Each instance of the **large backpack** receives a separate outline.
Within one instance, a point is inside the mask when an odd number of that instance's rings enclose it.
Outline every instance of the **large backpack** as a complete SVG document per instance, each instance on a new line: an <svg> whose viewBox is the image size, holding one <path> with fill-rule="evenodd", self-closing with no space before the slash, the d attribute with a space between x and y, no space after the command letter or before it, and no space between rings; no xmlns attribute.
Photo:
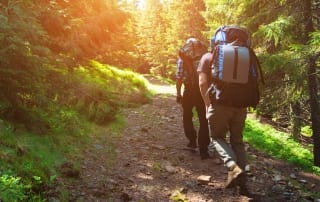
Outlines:
<svg viewBox="0 0 320 202"><path fill-rule="evenodd" d="M203 55L208 52L208 46L202 41L198 39L194 38L189 38L182 48L180 48L179 52L179 56L183 61L183 67L185 72L186 70L186 77L185 84L187 88L190 87L197 87L197 89L199 85L198 83L198 79L197 68L200 60L202 56Z"/></svg>
<svg viewBox="0 0 320 202"><path fill-rule="evenodd" d="M214 36L212 67L211 71L213 86L212 97L213 101L227 106L238 107L256 107L260 99L260 96L258 83L259 77L263 80L260 64L256 55L250 46L250 33L245 29L238 26L222 26L217 29Z"/></svg>

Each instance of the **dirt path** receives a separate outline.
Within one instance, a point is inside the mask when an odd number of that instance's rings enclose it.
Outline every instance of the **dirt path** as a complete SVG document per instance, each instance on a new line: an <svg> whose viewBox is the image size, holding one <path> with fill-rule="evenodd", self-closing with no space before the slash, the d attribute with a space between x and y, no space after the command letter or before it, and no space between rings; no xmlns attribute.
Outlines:
<svg viewBox="0 0 320 202"><path fill-rule="evenodd" d="M297 169L282 162L273 160L261 153L253 150L248 145L247 150L250 167L248 183L250 191L256 194L257 198L253 200L238 194L235 189L225 190L224 186L227 176L226 170L217 158L217 153L211 152L213 159L201 160L198 151L186 149L187 141L183 133L181 116L182 112L181 106L175 103L175 88L171 86L157 86L158 93L150 103L137 108L130 108L123 111L127 119L127 126L117 144L115 158L115 164L111 170L106 170L112 156L108 156L108 148L105 148L105 139L101 138L97 139L94 148L88 148L85 157L82 161L79 178L62 181L64 189L69 191L68 195L69 201L102 202L106 201L123 202L127 201L140 202L161 202L172 201L207 202L222 201L230 202L263 201L315 201L305 190L319 191L319 177L303 174ZM209 182L200 182L197 178L202 175L211 177Z"/></svg>

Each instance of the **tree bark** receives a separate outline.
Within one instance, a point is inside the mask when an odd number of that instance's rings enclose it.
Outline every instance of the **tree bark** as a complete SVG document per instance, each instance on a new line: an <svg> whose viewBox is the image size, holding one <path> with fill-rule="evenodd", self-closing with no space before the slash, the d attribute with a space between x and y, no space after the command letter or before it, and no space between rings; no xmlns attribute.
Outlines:
<svg viewBox="0 0 320 202"><path fill-rule="evenodd" d="M318 89L318 84L316 70L316 60L315 56L307 56L307 70L308 76L307 78L308 82L309 96L310 100L311 116L312 127L313 135L312 134L313 139L313 143L314 164L316 166L320 166L320 115L319 104L317 99ZM304 4L303 11L305 27L305 31L304 35L306 40L305 44L306 46L309 40L310 39L309 34L314 31L314 29L312 19L312 4L311 0L303 0Z"/></svg>
<svg viewBox="0 0 320 202"><path fill-rule="evenodd" d="M314 160L314 165L316 166L320 166L320 115L319 104L317 100L318 84L317 82L316 67L315 59L312 56L309 60L308 65L308 81L309 93L310 101L311 113L311 117L313 136L312 134L313 140L313 144L314 150L313 148Z"/></svg>

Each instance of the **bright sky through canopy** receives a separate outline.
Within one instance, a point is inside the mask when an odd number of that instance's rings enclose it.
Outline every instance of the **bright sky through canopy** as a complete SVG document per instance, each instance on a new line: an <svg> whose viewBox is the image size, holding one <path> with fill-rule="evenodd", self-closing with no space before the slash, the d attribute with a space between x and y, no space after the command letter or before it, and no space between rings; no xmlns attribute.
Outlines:
<svg viewBox="0 0 320 202"><path fill-rule="evenodd" d="M138 8L142 9L145 8L145 0L139 0L138 4Z"/></svg>

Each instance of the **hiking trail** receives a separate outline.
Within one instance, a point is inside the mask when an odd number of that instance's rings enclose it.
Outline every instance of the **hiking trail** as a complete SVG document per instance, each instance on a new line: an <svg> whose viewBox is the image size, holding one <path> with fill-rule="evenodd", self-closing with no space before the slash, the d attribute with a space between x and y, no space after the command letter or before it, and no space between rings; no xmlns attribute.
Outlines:
<svg viewBox="0 0 320 202"><path fill-rule="evenodd" d="M96 139L91 148L87 148L81 163L78 177L60 179L56 186L55 193L68 193L68 201L103 202L124 202L128 201L137 202L157 202L178 201L201 202L214 202L279 201L315 201L305 190L320 192L320 177L302 172L298 169L282 161L275 160L247 145L246 146L250 170L248 170L248 190L258 196L254 199L250 199L237 193L236 189L223 189L227 178L227 170L219 159L216 153L211 151L211 159L201 160L198 150L191 150L186 147L188 142L183 132L182 121L182 107L175 102L175 86L169 86L149 76L149 80L157 90L157 95L153 97L152 102L138 107L123 109L127 124L120 138L116 142L115 154L110 156L110 148L106 147L107 143L106 134ZM114 159L112 168L108 170L112 157ZM53 193L51 199L55 198ZM202 175L202 180L198 178ZM297 183L292 183L293 179Z"/></svg>

